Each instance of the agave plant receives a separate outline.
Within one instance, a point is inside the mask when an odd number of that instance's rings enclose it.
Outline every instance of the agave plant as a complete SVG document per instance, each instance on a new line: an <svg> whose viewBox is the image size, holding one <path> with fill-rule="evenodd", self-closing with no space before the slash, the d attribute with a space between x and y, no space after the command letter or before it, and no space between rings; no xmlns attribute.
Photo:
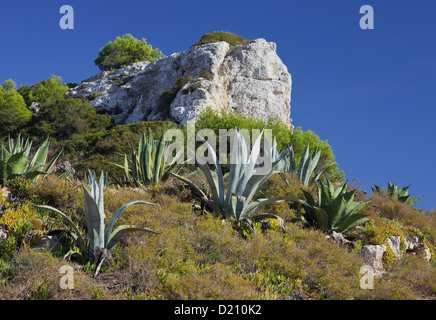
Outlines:
<svg viewBox="0 0 436 320"><path fill-rule="evenodd" d="M388 183L388 188L387 190L390 195L400 201L408 204L411 206L420 199L423 197L417 197L411 198L411 197L408 193L410 186L404 187L400 189L398 189L398 184L392 184L389 180ZM373 188L372 186L372 191L375 192L379 192L382 190L376 185L375 184Z"/></svg>
<svg viewBox="0 0 436 320"><path fill-rule="evenodd" d="M197 161L197 164L204 174L207 180L212 196L207 196L199 187L189 180L174 173L172 174L193 187L201 198L208 199L217 212L221 214L223 218L234 221L236 228L241 222L245 222L252 226L252 220L268 218L274 218L279 220L284 231L284 220L275 215L266 213L258 214L258 211L267 204L288 200L296 200L292 197L282 196L275 197L268 199L262 199L252 200L259 188L274 174L278 172L273 169L277 162L272 160L268 140L265 136L265 154L264 159L266 164L271 164L270 169L256 165L259 156L261 139L263 132L259 135L253 146L250 154L248 157L245 139L239 129L235 136L231 154L230 172L225 177L222 172L218 157L213 149L207 141L203 140L208 150L210 158L213 159L213 165L215 171L210 168L209 164ZM228 177L228 185L226 191L224 185L224 179Z"/></svg>
<svg viewBox="0 0 436 320"><path fill-rule="evenodd" d="M4 185L7 180L21 174L28 179L35 181L38 175L51 173L54 169L55 164L62 152L62 150L55 155L48 164L46 164L48 151L50 144L49 138L48 137L36 151L32 159L28 161L31 152L32 142L28 139L25 141L21 139L21 135L19 134L16 139L8 137L8 142L5 147L2 143L0 154L0 184Z"/></svg>
<svg viewBox="0 0 436 320"><path fill-rule="evenodd" d="M150 132L148 140L144 132L139 142L138 151L134 150L133 145L131 148L131 157L130 161L125 153L124 156L124 165L113 163L112 164L124 170L125 177L125 181L115 180L120 185L124 185L126 184L138 187L142 187L148 184L154 183L158 183L169 176L164 173L177 169L176 165L182 153L182 150L178 152L171 162L167 164L169 155L168 143L165 142L163 134L160 140L154 140L152 135Z"/></svg>
<svg viewBox="0 0 436 320"><path fill-rule="evenodd" d="M50 206L42 205L36 207L50 210L59 214L70 224L75 232L65 232L72 237L80 251L80 255L87 261L94 261L97 267L95 274L96 276L108 252L114 248L124 236L132 232L138 231L145 232L158 233L148 228L143 228L127 225L121 225L114 229L114 227L121 215L127 208L135 204L144 204L155 205L145 201L134 201L127 204L118 209L113 215L105 231L106 216L104 210L104 197L103 192L104 176L102 172L98 185L94 178L91 182L91 191L83 184L85 203L85 217L89 241L87 244L78 228L66 214ZM66 256L70 256L75 252L69 252Z"/></svg>
<svg viewBox="0 0 436 320"><path fill-rule="evenodd" d="M279 160L276 166L276 170L278 170L284 173L295 173L302 184L307 186L312 183L316 182L320 177L326 168L335 163L330 163L325 166L312 178L312 174L317 166L320 159L321 154L321 150L316 149L310 156L309 153L309 142L307 145L303 153L297 170L296 160L292 145L291 145L286 148L279 154L276 149L277 144L274 140L271 153L274 160Z"/></svg>
<svg viewBox="0 0 436 320"><path fill-rule="evenodd" d="M97 175L95 171L88 170L88 175L85 171L84 177L85 183L90 186L92 186L93 181L97 181ZM103 189L108 186L109 182L108 181L108 175L106 172L104 175L102 171L101 176L102 174L104 178L103 179L102 184L100 184L100 187L104 188Z"/></svg>
<svg viewBox="0 0 436 320"><path fill-rule="evenodd" d="M327 178L327 185L321 183L317 183L318 191L318 203L316 204L314 199L311 194L303 189L303 192L307 202L301 200L297 201L302 204L306 212L306 220L313 225L321 229L330 231L331 230L344 233L357 226L369 221L366 215L359 213L362 208L372 201L360 202L354 201L354 195L356 190L347 191L347 183L345 183L343 187L335 189L334 185Z"/></svg>

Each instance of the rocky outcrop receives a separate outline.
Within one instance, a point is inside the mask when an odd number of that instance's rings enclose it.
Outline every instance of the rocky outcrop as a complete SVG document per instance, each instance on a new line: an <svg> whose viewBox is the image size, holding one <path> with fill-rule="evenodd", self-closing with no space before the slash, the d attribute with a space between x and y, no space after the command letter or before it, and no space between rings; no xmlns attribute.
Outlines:
<svg viewBox="0 0 436 320"><path fill-rule="evenodd" d="M249 41L245 44L232 47L226 42L216 42L192 47L185 51L171 55L153 62L139 62L113 72L103 72L84 81L75 88L70 89L69 96L87 98L97 110L108 112L117 124L145 121L170 120L183 124L192 119L207 106L217 109L230 108L245 116L260 118L275 116L290 125L291 76L276 52L276 44L262 39Z"/></svg>
<svg viewBox="0 0 436 320"><path fill-rule="evenodd" d="M362 257L367 265L372 267L375 275L380 275L384 273L384 257L389 247L395 255L395 259L400 259L405 254L414 254L422 256L428 263L431 258L431 252L428 246L426 246L422 237L416 236L409 236L404 239L404 243L402 245L402 240L400 236L391 236L386 241L385 245L364 245L360 251Z"/></svg>

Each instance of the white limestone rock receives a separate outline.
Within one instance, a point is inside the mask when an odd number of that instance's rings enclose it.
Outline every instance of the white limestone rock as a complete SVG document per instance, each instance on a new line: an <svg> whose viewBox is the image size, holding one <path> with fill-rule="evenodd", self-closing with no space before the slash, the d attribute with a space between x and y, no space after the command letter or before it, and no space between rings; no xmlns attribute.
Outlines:
<svg viewBox="0 0 436 320"><path fill-rule="evenodd" d="M275 116L290 126L291 75L276 53L276 44L261 38L231 48L227 42L217 42L192 47L185 51L151 62L139 62L113 72L102 72L84 81L78 86L69 91L69 96L89 98L91 104L98 110L108 112L117 124L145 121L170 120L183 124L193 119L207 106L217 109L233 109L245 116L260 118ZM163 104L161 97L163 93L174 88L177 80L184 77L190 81L178 91L174 100L168 105Z"/></svg>
<svg viewBox="0 0 436 320"><path fill-rule="evenodd" d="M365 245L361 250L361 255L364 260L366 264L372 267L375 275L379 275L383 273L384 272L383 261L383 255L386 250L386 246L384 245Z"/></svg>

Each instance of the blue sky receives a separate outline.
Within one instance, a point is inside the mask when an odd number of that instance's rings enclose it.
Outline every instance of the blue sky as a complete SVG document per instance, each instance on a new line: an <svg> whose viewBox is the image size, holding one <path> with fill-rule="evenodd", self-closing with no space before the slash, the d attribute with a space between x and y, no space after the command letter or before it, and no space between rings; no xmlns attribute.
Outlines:
<svg viewBox="0 0 436 320"><path fill-rule="evenodd" d="M9 1L1 4L0 17L1 48L0 53L0 81L11 78L20 86L34 84L55 74L62 77L65 82L78 82L100 72L93 62L100 48L120 34L131 33L137 38L144 38L167 55L185 50L205 33L213 31L229 31L251 39L264 38L277 43L277 51L293 78L291 113L294 125L313 131L332 145L337 161L349 180L356 178L364 190L369 191L372 185L386 186L388 180L398 183L400 187L411 184L410 193L414 196L424 196L414 206L428 210L436 208L436 135L435 131L436 115L436 2L427 0L413 1L325 0L271 1L177 1L45 0L41 1ZM360 15L359 10L362 5L373 5L375 16L375 30L362 30L359 26ZM67 4L74 8L75 30L63 30L59 28L60 7Z"/></svg>

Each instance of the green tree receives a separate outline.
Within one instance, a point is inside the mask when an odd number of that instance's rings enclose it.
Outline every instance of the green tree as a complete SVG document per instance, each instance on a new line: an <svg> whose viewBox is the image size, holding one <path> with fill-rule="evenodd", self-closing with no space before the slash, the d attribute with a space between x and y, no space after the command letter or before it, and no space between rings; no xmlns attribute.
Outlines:
<svg viewBox="0 0 436 320"><path fill-rule="evenodd" d="M94 61L101 71L111 71L125 67L133 63L141 61L154 61L164 56L159 49L153 49L151 45L147 44L146 39L139 40L135 38L130 34L127 34L121 37L117 37L113 42L110 42L100 49L99 55Z"/></svg>
<svg viewBox="0 0 436 320"><path fill-rule="evenodd" d="M21 127L25 125L32 117L32 112L28 109L24 100L20 93L15 90L15 82L12 80L6 80L0 87L0 135L5 135L16 130Z"/></svg>
<svg viewBox="0 0 436 320"><path fill-rule="evenodd" d="M23 97L28 107L33 101L38 102L44 102L51 99L59 99L63 97L68 90L68 86L62 84L62 78L53 74L48 80L44 80L34 85L30 86L24 86L18 89L18 91Z"/></svg>

